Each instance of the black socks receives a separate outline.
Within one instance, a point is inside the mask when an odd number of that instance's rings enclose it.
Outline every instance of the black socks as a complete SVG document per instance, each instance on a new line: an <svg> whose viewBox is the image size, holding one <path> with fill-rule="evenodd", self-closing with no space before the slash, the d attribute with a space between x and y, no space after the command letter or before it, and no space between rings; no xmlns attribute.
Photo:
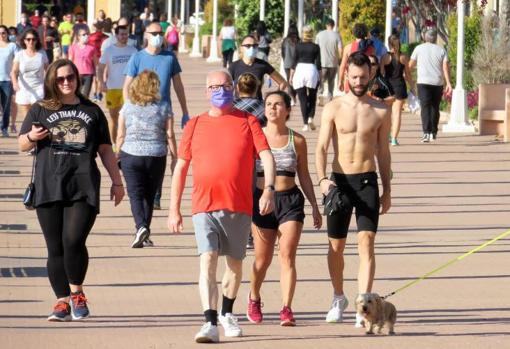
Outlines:
<svg viewBox="0 0 510 349"><path fill-rule="evenodd" d="M211 322L212 325L217 326L217 315L218 315L216 310L209 309L205 311L204 312L205 318L205 322Z"/></svg>
<svg viewBox="0 0 510 349"><path fill-rule="evenodd" d="M222 302L222 306L221 315L224 316L228 313L233 313L233 305L235 301L236 298L232 299L230 299L223 295Z"/></svg>

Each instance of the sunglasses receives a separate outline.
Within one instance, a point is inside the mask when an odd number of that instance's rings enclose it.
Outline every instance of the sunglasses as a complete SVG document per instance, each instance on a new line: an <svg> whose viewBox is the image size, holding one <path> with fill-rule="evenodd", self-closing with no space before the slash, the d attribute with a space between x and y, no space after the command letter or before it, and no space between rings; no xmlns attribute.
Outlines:
<svg viewBox="0 0 510 349"><path fill-rule="evenodd" d="M7 32L3 31L4 32L0 32L0 35L7 35Z"/></svg>
<svg viewBox="0 0 510 349"><path fill-rule="evenodd" d="M157 31L159 32L147 32L147 33L152 35L153 36L163 35L163 32L161 31Z"/></svg>
<svg viewBox="0 0 510 349"><path fill-rule="evenodd" d="M258 44L245 44L241 45L242 47L249 48L258 48Z"/></svg>
<svg viewBox="0 0 510 349"><path fill-rule="evenodd" d="M24 40L28 42L35 42L38 40L35 38L25 38Z"/></svg>
<svg viewBox="0 0 510 349"><path fill-rule="evenodd" d="M65 81L70 82L74 82L76 77L74 74L69 74L71 75L63 76L59 76L56 78L56 82L59 84L61 84L65 82Z"/></svg>

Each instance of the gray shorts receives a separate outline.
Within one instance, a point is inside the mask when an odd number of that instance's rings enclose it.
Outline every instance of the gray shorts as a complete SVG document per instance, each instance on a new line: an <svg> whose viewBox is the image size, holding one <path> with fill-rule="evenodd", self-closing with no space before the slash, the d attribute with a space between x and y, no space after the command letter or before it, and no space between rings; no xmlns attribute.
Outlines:
<svg viewBox="0 0 510 349"><path fill-rule="evenodd" d="M237 213L226 210L221 210L210 212L193 214L192 219L195 231L195 235L199 254L214 251L218 251L219 255L227 255L238 260L242 260L246 255L246 246L250 232L251 226L251 217L243 213Z"/></svg>

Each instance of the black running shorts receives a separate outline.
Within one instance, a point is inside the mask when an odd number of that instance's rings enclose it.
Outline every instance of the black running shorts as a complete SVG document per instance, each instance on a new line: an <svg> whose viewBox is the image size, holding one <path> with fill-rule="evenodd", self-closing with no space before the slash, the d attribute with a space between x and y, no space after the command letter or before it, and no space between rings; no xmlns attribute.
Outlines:
<svg viewBox="0 0 510 349"><path fill-rule="evenodd" d="M343 239L347 237L348 230L353 210L355 207L355 212L358 231L368 231L377 232L379 216L379 209L380 203L377 176L376 172L369 172L358 174L348 174L332 173L331 180L335 182L341 192L346 194L350 201L349 207L342 211L327 216L327 223L328 237L334 239Z"/></svg>
<svg viewBox="0 0 510 349"><path fill-rule="evenodd" d="M275 207L274 211L266 215L260 215L259 208L259 201L263 191L258 188L255 189L254 196L252 221L257 227L267 229L277 230L280 225L288 221L295 221L303 223L305 215L304 212L304 196L299 188L297 186L285 191L275 191Z"/></svg>

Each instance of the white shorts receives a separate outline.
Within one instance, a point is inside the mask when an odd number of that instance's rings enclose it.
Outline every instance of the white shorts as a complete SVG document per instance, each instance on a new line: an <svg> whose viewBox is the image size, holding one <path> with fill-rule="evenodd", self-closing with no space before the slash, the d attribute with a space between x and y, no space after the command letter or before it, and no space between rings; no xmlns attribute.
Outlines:
<svg viewBox="0 0 510 349"><path fill-rule="evenodd" d="M16 92L15 101L17 104L22 105L30 105L35 103L35 102L44 98L44 90L43 86L38 87L34 89L33 88L27 89L23 87L20 84L20 90Z"/></svg>
<svg viewBox="0 0 510 349"><path fill-rule="evenodd" d="M294 89L298 89L303 87L314 88L314 89L318 87L320 76L317 68L315 64L307 63L298 63L295 70L292 83Z"/></svg>

